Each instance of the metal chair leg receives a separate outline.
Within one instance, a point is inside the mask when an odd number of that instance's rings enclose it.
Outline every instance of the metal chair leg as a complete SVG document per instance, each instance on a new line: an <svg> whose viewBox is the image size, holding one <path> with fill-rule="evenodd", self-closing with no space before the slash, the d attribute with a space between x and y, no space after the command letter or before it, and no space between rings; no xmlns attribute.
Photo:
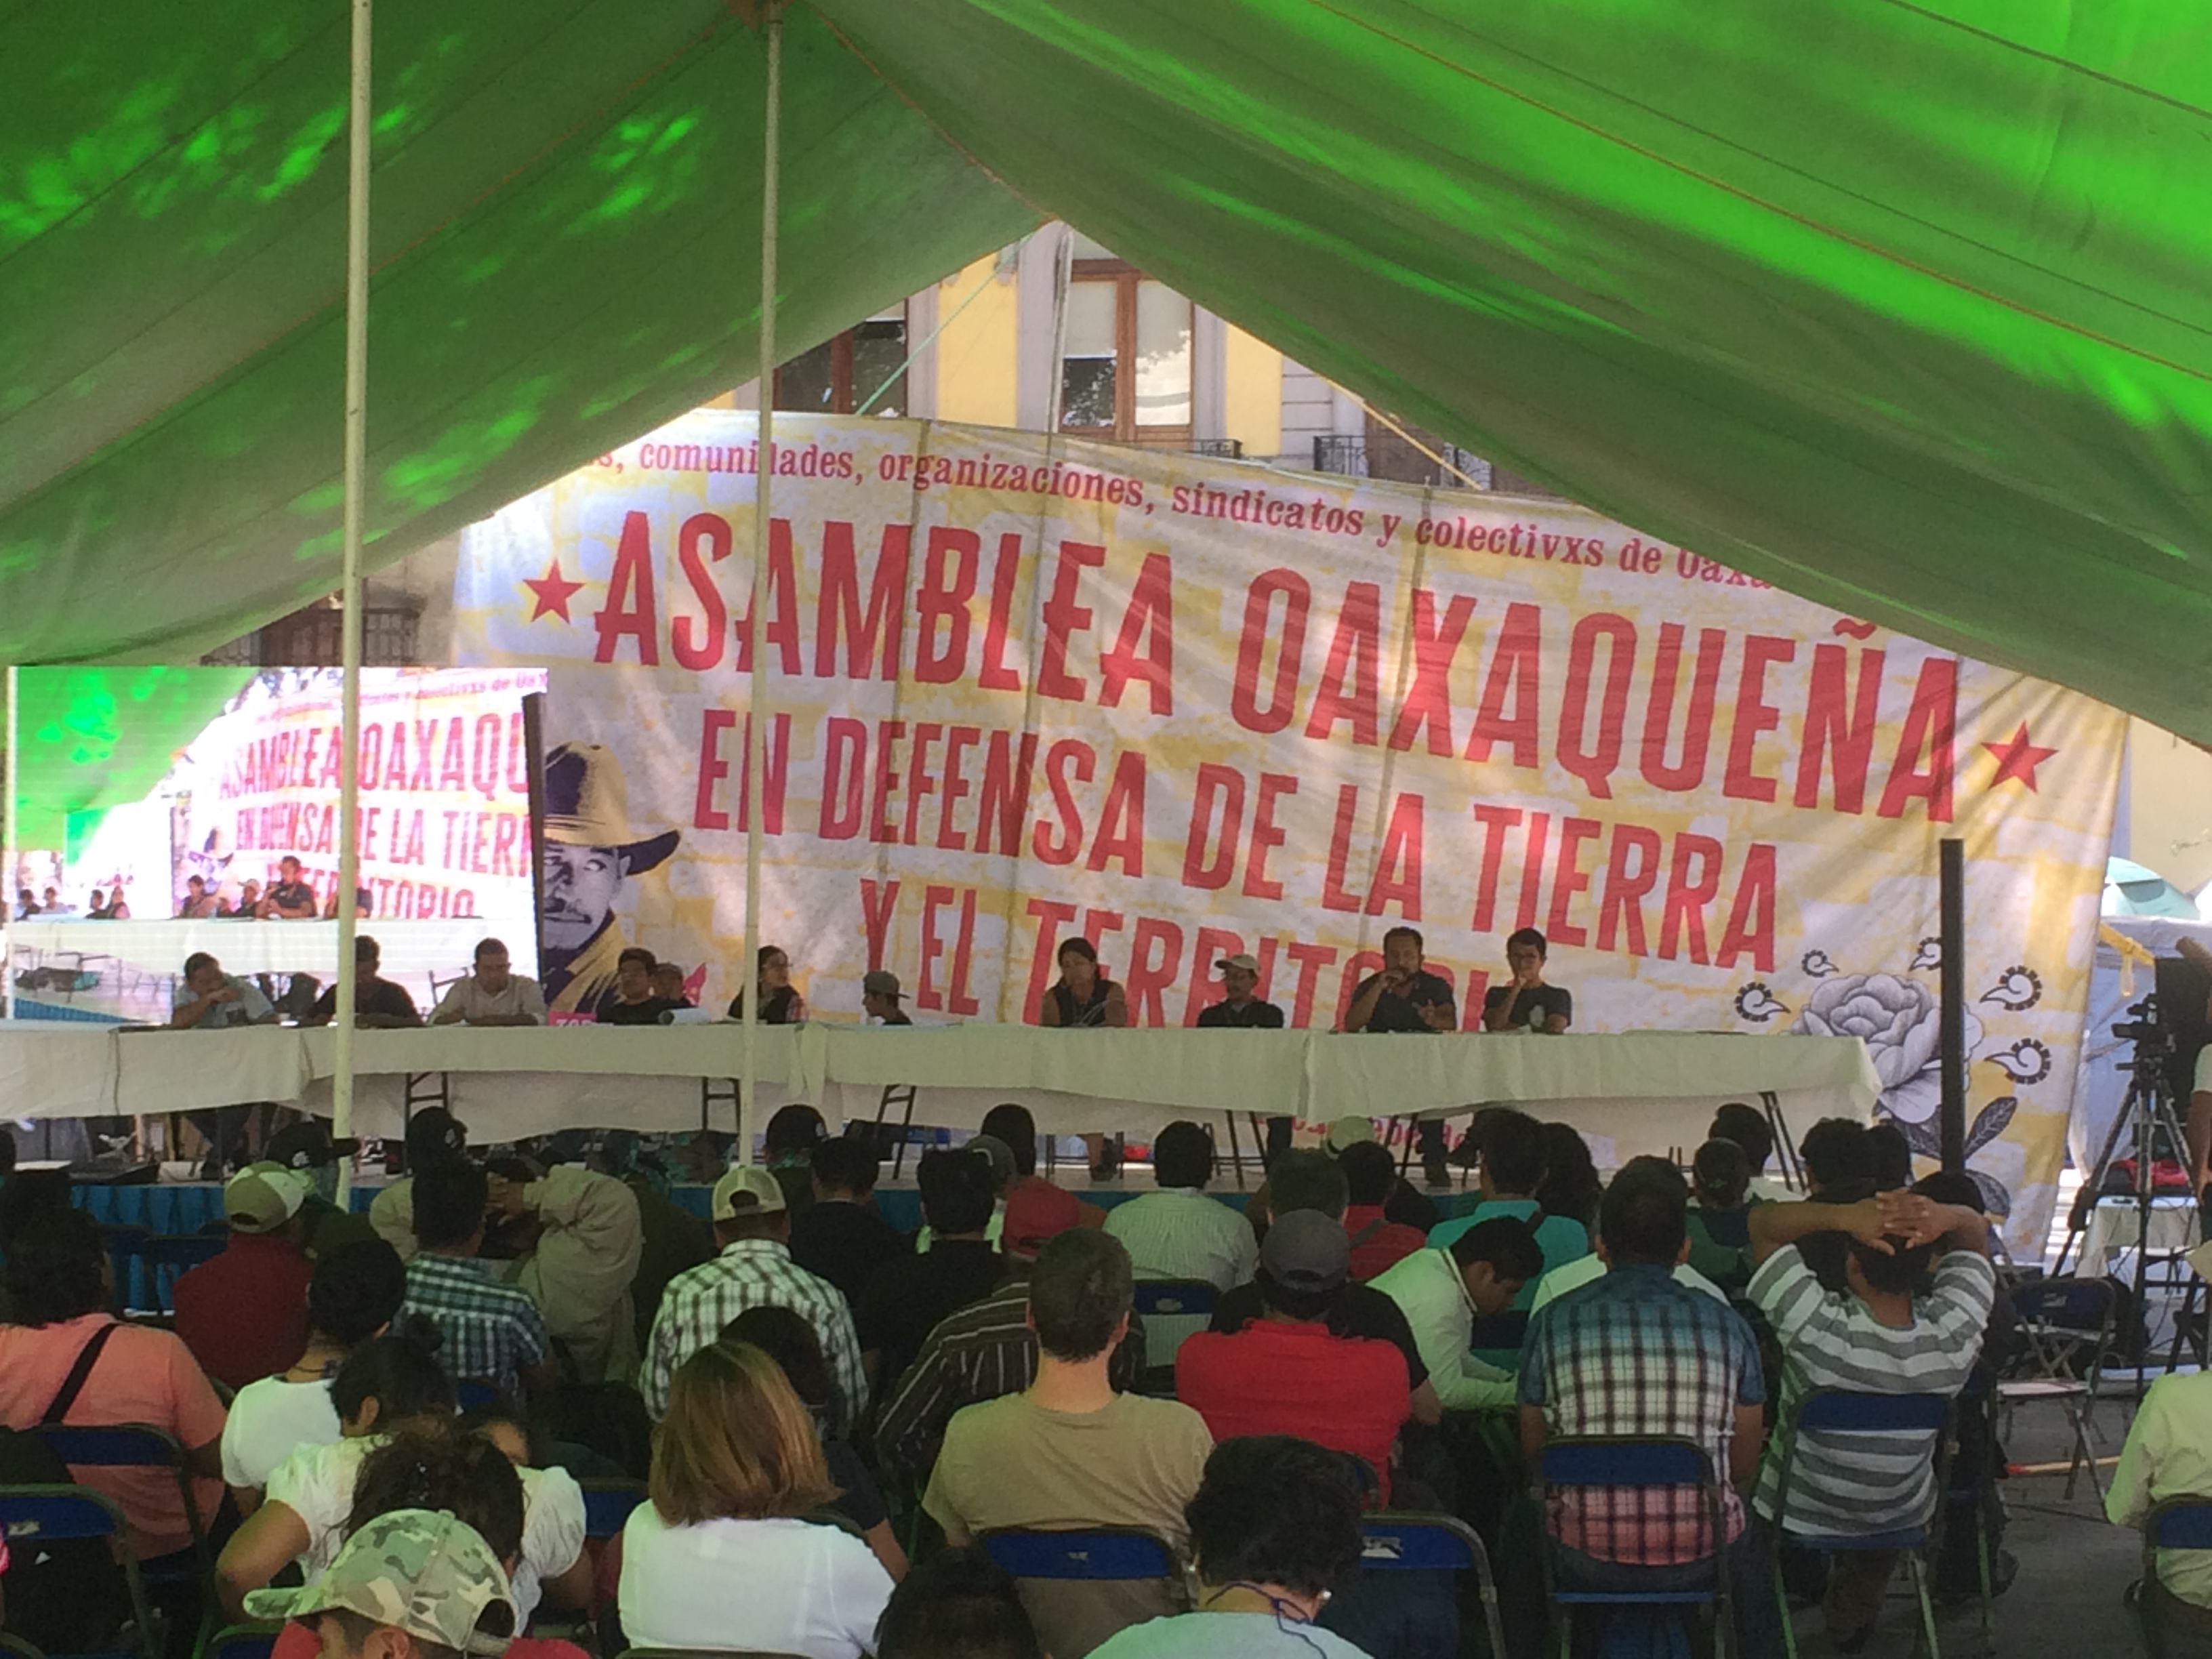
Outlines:
<svg viewBox="0 0 2212 1659"><path fill-rule="evenodd" d="M1781 1562L1782 1539L1777 1535L1771 1554L1773 1586L1781 1622L1788 1659L1798 1659L1793 1620Z"/></svg>
<svg viewBox="0 0 2212 1659"><path fill-rule="evenodd" d="M1940 1650L1936 1634L1933 1608L1923 1560L1919 1551L1908 1552L1908 1565L1919 1605L1923 1634L1929 1659L1940 1659Z"/></svg>
<svg viewBox="0 0 2212 1659"><path fill-rule="evenodd" d="M1995 1651L1993 1612L1994 1597L1992 1553L1990 1544L1990 1516L1985 1505L1978 1517L1977 1535L1980 1595L1980 1620L1984 1654L1990 1659L1994 1659Z"/></svg>

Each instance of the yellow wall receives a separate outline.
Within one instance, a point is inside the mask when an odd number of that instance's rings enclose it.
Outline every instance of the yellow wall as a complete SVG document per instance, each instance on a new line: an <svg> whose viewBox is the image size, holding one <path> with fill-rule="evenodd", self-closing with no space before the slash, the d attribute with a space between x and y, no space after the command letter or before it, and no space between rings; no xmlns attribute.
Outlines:
<svg viewBox="0 0 2212 1659"><path fill-rule="evenodd" d="M1282 356L1279 351L1232 325L1226 325L1225 436L1240 441L1246 456L1273 457L1281 450Z"/></svg>
<svg viewBox="0 0 2212 1659"><path fill-rule="evenodd" d="M979 260L940 284L937 298L939 319L949 319L936 341L938 417L951 422L1011 427L1017 422L1018 286L1013 280L996 281L996 255Z"/></svg>

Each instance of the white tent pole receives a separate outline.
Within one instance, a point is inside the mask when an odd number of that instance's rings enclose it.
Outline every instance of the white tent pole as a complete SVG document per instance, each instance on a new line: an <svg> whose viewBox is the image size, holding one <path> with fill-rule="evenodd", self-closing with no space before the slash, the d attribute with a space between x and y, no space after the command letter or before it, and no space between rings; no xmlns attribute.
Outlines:
<svg viewBox="0 0 2212 1659"><path fill-rule="evenodd" d="M762 997L758 964L764 795L764 754L772 721L767 617L774 457L773 437L780 167L780 125L782 3L771 0L766 10L766 93L763 167L761 296L754 555L750 623L751 656L747 718L746 770L746 890L741 973L752 980L743 1003L742 1073L737 1116L736 1162L749 1163L757 1076L757 1031Z"/></svg>
<svg viewBox="0 0 2212 1659"><path fill-rule="evenodd" d="M357 820L362 636L362 549L365 502L367 362L370 144L371 136L371 0L352 0L343 447L343 531L341 592L342 652L342 735L337 913L337 969L334 1016L333 1136L342 1139L350 1135L354 1087L356 893L360 884ZM347 1203L350 1161L339 1161L337 1202Z"/></svg>
<svg viewBox="0 0 2212 1659"><path fill-rule="evenodd" d="M17 888L20 884L18 835L19 734L18 668L11 664L5 669L5 719L4 800L0 800L0 866L6 870L4 890L0 891L0 1017L15 1018L13 935Z"/></svg>

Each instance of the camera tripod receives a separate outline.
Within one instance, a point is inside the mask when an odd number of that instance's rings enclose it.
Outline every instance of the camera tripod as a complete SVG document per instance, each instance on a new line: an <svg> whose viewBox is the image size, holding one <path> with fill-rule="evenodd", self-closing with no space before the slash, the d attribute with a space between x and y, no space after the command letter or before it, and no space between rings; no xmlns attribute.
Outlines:
<svg viewBox="0 0 2212 1659"><path fill-rule="evenodd" d="M2113 1024L2113 1035L2133 1040L2133 1056L2121 1067L2130 1073L2126 1095L2071 1208L2068 1233L2057 1260L2053 1276L2063 1276L2069 1256L2084 1247L2087 1233L2124 1136L2134 1161L2132 1187L2127 1194L2136 1214L2136 1230L2130 1285L2133 1319L2140 1322L2145 1336L2136 1369L2135 1395L2139 1401L2147 1385L2148 1328L2144 1299L2154 1247L2152 1227L2157 1206L2155 1166L2161 1156L2172 1158L2186 1171L2194 1167L2165 1066L2173 1046L2154 994L2128 1007L2131 1018ZM2173 1276L2172 1264L2185 1258L2183 1250L2155 1250L2168 1271L2160 1282L2163 1289L2184 1283L2183 1302L2177 1311L2165 1369L2177 1366L2185 1339L2190 1341L2200 1364L2212 1364L2203 1329L2191 1329L2201 1282L2192 1272L2185 1282ZM2206 1237L2201 1195L2188 1194L2197 1217L2199 1239ZM2096 1271L2083 1258L2076 1263L2076 1271Z"/></svg>

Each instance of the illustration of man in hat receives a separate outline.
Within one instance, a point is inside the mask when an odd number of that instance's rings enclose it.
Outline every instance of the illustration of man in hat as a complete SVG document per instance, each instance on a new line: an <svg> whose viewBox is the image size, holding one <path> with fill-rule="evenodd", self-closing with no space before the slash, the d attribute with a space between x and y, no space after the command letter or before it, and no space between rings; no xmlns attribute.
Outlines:
<svg viewBox="0 0 2212 1659"><path fill-rule="evenodd" d="M620 954L629 943L613 921L613 906L623 878L657 868L676 849L680 833L673 829L641 837L629 822L625 781L617 756L603 744L565 744L552 751L545 761L543 924L543 985L550 1012L596 1016L601 1003L615 999Z"/></svg>

